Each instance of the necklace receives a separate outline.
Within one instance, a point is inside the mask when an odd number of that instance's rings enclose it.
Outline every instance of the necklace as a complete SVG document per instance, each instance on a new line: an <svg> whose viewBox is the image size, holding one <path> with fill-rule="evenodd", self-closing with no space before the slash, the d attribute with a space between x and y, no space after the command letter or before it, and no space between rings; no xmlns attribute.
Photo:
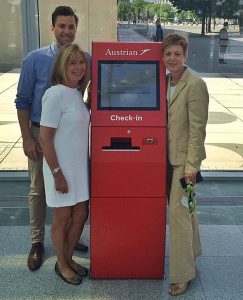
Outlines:
<svg viewBox="0 0 243 300"><path fill-rule="evenodd" d="M175 87L176 86L178 82L174 82L170 81L170 85L171 87Z"/></svg>
<svg viewBox="0 0 243 300"><path fill-rule="evenodd" d="M179 81L180 80L174 79L171 78L170 83L171 88L172 87L176 86Z"/></svg>
<svg viewBox="0 0 243 300"><path fill-rule="evenodd" d="M177 73L176 75L178 76L172 76L172 75L171 73L170 81L170 85L172 86L176 86L180 80L185 70L185 68L183 68L179 73L179 74Z"/></svg>
<svg viewBox="0 0 243 300"><path fill-rule="evenodd" d="M181 77L182 76L175 77L177 78L173 77L173 79L171 75L171 79L170 82L171 86L173 86L177 85Z"/></svg>

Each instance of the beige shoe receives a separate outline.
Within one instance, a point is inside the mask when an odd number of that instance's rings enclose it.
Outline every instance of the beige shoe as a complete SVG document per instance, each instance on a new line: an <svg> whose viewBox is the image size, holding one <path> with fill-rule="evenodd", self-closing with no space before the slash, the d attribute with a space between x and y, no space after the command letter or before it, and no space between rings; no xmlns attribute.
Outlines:
<svg viewBox="0 0 243 300"><path fill-rule="evenodd" d="M170 296L177 296L182 294L185 293L190 282L189 280L188 282L182 283L173 283L169 285L169 288L168 292Z"/></svg>

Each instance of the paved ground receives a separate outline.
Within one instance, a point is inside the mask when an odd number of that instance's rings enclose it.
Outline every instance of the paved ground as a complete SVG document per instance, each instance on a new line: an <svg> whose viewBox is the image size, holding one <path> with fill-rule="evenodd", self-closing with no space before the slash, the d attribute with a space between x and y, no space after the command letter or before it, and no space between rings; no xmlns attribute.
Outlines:
<svg viewBox="0 0 243 300"><path fill-rule="evenodd" d="M230 170L243 171L243 74L242 68L240 73L238 67L226 64L221 68L224 68L224 73L220 72L199 72L199 75L206 81L210 95L209 118L207 128L206 146L207 158L202 165L203 170L207 171L211 170L215 171ZM14 105L17 84L19 76L19 70L15 69L10 72L0 75L0 171L15 170L27 170L27 161L23 153L21 136ZM190 48L188 64L194 71L199 71L203 64L207 65L206 70L212 63L212 59L207 59L213 52L214 64L220 66L217 62L215 51L217 51L216 41L215 43L213 36L203 38L196 34L187 34L189 37ZM148 40L131 29L126 29L123 27L119 29L119 37L120 41L140 41L148 42ZM243 38L237 37L239 43L243 43ZM236 33L232 33L235 39L236 39ZM170 31L175 29L165 28ZM205 56L205 48L208 51Z"/></svg>
<svg viewBox="0 0 243 300"><path fill-rule="evenodd" d="M0 296L1 300L66 299L125 300L137 300L141 299L148 300L173 299L167 295L168 283L168 257L169 243L166 239L165 280L90 280L86 278L81 286L76 287L65 284L57 277L54 271L55 257L52 247L49 233L52 214L52 210L48 208L45 245L46 245L44 264L42 268L34 273L28 270L26 264L27 254L30 247L28 219L28 209L27 198L28 184L26 180L16 181L0 181ZM205 181L198 185L198 210L203 254L197 261L197 275L186 295L176 298L190 300L234 300L243 299L242 283L243 275L243 188L241 180L227 181ZM75 252L76 260L89 268L90 262L90 253L83 255ZM90 225L88 220L82 239L89 245L89 237ZM149 250L149 245L141 245Z"/></svg>
<svg viewBox="0 0 243 300"><path fill-rule="evenodd" d="M242 75L243 73L242 69L243 59L243 37L237 32L238 28L230 27L228 31L229 35L229 46L226 51L225 56L225 64L218 64L219 48L219 30L223 27L216 26L213 32L203 36L200 34L201 30L201 25L194 26L182 25L182 26L163 24L164 36L171 32L179 32L189 38L189 55L187 63L194 70L202 73L226 73ZM142 34L145 39L150 40L153 25L145 26L145 24L140 24L136 25L130 25L130 29L133 29ZM128 28L128 24L122 24L121 27Z"/></svg>
<svg viewBox="0 0 243 300"><path fill-rule="evenodd" d="M49 232L52 214L52 209L48 209L47 219L45 260L42 268L33 274L26 267L27 254L30 247L28 220L28 205L27 201L28 181L25 173L21 173L16 177L15 169L26 170L27 164L22 152L20 134L13 104L18 76L18 70L14 70L10 73L0 76L0 147L1 151L0 172L0 300L67 299L131 300L172 299L167 295L168 281L168 255L169 243L166 239L165 280L93 280L85 279L81 286L76 287L65 284L54 273L55 256L52 249ZM242 180L241 172L230 172L224 174L226 180L216 180L216 175L198 185L198 208L203 254L197 261L197 275L186 294L176 299L197 300L236 300L243 299L242 281L243 275L243 188ZM214 170L214 174L223 169L242 171L243 165L242 137L243 121L242 110L243 80L236 74L228 76L217 73L213 74L203 73L203 77L207 82L210 94L210 116L207 131L207 151L208 157L204 164L204 170ZM133 41L140 41L144 39L131 30L120 32L120 39L129 39ZM90 253L81 256L75 252L78 261L89 267L90 261ZM90 225L88 221L84 231L83 240L89 244L89 231ZM144 246L149 250L149 244Z"/></svg>
<svg viewBox="0 0 243 300"><path fill-rule="evenodd" d="M219 36L217 31L216 31L205 36L202 36L199 32L200 27L195 28L193 27L184 27L166 26L165 33L166 34L172 31L175 31L183 33L189 38L189 55L187 63L190 67L196 71L203 73L211 73L232 74L243 75L243 36L240 36L240 34L234 31L229 30L229 45L224 56L225 62L224 64L218 63L219 53ZM185 30L190 30L190 32L185 32ZM218 26L217 30L221 29Z"/></svg>

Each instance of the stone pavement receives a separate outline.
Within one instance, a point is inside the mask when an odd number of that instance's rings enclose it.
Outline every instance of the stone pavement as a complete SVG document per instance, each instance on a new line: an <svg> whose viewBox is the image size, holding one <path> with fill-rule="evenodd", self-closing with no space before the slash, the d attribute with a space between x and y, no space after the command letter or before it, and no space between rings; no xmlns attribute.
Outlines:
<svg viewBox="0 0 243 300"><path fill-rule="evenodd" d="M206 171L223 171L243 171L243 74L243 70L241 74L217 73L197 73L206 81L208 88L210 97L209 114L209 118L207 126L206 149L207 157L202 164L202 169ZM120 27L120 41L135 41L148 42L148 39L139 35L131 28ZM241 58L242 47L239 52L229 52L238 50L239 45L243 46L243 37L238 37L235 32L230 39L232 39L238 48L232 47L228 50L227 55ZM174 31L173 27L171 28L166 27L166 33ZM191 34L183 32L189 39L189 45Z"/></svg>
<svg viewBox="0 0 243 300"><path fill-rule="evenodd" d="M16 93L16 89L19 76L19 69L14 69L9 72L1 75L0 78L0 170L27 170L27 161L23 153L22 146L22 140L17 118L16 110L14 105L14 101Z"/></svg>
<svg viewBox="0 0 243 300"><path fill-rule="evenodd" d="M56 258L52 248L50 236L50 228L52 212L48 207L47 214L44 263L40 270L33 272L29 271L26 264L27 257L30 247L28 220L28 204L27 199L28 181L0 181L0 300L52 300L67 299L94 300L157 300L174 299L167 294L168 284L168 256L169 244L167 227L167 233L165 259L165 280L129 280L93 280L86 278L80 286L72 286L65 283L54 273L54 266ZM243 186L240 181L215 181L204 181L198 185L198 211L203 255L196 262L197 273L187 293L176 298L187 300L238 300L243 299L242 281L243 276ZM90 267L90 252L82 254L75 252L75 259L86 267ZM90 225L89 220L85 226L82 240L89 245L90 239L89 235ZM144 244L143 246L150 252L150 245Z"/></svg>
<svg viewBox="0 0 243 300"><path fill-rule="evenodd" d="M243 171L243 78L242 74L216 73L198 73L206 81L210 95L209 118L207 128L206 146L207 158L203 162L202 169L206 171ZM22 151L22 142L14 102L19 74L19 70L15 69L0 76L0 171L27 170L27 160ZM131 29L119 28L119 41L148 42L148 40ZM243 43L243 39L236 38L234 34L234 38L237 39L237 43ZM232 46L231 51L236 50Z"/></svg>

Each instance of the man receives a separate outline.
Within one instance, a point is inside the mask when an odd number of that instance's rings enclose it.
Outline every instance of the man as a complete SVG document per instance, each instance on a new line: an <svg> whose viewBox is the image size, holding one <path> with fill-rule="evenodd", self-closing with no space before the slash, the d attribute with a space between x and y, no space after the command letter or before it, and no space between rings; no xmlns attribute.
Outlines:
<svg viewBox="0 0 243 300"><path fill-rule="evenodd" d="M161 24L160 19L157 19L155 25L154 32L152 34L152 40L155 42L162 42L163 40L163 30Z"/></svg>
<svg viewBox="0 0 243 300"><path fill-rule="evenodd" d="M219 32L219 63L225 63L224 58L224 56L229 45L228 34L227 30L228 28L228 22L224 22L223 27Z"/></svg>
<svg viewBox="0 0 243 300"><path fill-rule="evenodd" d="M66 6L58 6L52 14L52 30L54 41L51 45L35 50L28 54L24 60L19 80L15 102L16 104L18 118L23 140L23 149L25 154L28 158L28 164L30 180L29 203L30 220L32 247L29 254L27 263L30 270L35 271L42 265L42 258L44 250L45 219L46 217L46 206L43 175L42 172L42 165L43 155L38 141L39 137L39 132L41 112L41 105L42 97L49 85L49 80L53 64L60 47L66 44L74 41L76 34L78 22L78 17L70 7ZM85 251L89 250L87 246L78 244L78 250Z"/></svg>

